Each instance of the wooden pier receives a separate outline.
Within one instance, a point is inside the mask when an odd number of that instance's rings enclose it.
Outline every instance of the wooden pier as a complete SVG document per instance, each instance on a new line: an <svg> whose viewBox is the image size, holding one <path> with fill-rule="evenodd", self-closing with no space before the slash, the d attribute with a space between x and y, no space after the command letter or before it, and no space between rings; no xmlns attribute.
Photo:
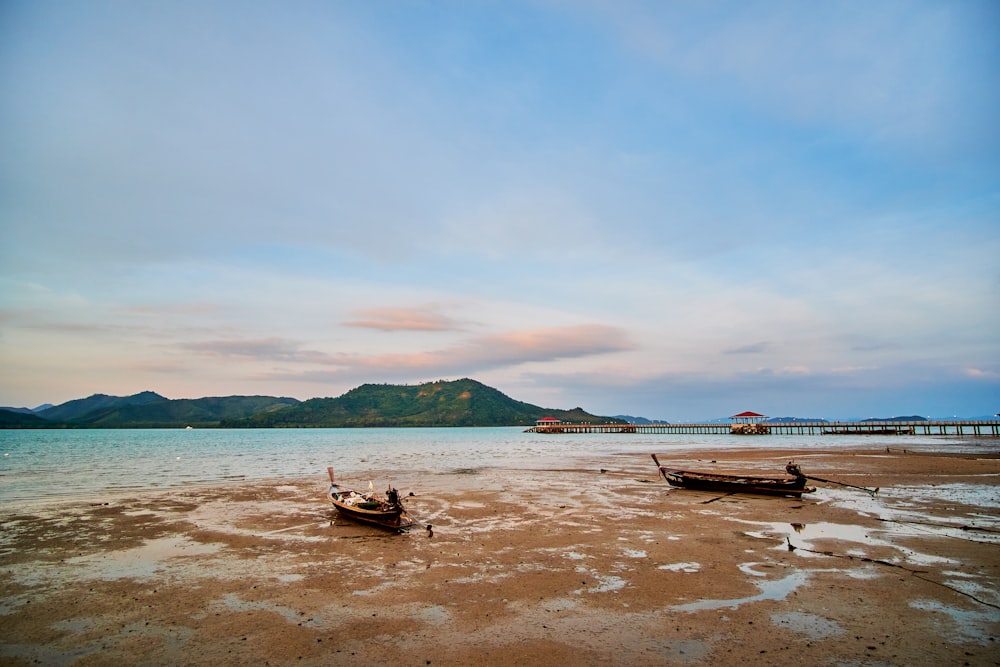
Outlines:
<svg viewBox="0 0 1000 667"><path fill-rule="evenodd" d="M872 421L856 422L824 421L760 423L756 434L791 435L943 435L1000 437L1000 419L982 420L908 421ZM537 425L529 428L524 432L559 434L602 433L643 434L675 434L740 435L736 427L745 425L726 423L584 424L557 423Z"/></svg>

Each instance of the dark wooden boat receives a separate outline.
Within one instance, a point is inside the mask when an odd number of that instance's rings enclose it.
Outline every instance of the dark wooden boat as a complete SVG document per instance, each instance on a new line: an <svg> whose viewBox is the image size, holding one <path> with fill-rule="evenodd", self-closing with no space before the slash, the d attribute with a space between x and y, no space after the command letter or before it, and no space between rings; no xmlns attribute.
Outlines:
<svg viewBox="0 0 1000 667"><path fill-rule="evenodd" d="M806 486L807 479L796 464L790 463L785 467L790 476L780 478L743 475L730 475L680 470L661 465L654 453L652 457L658 468L660 475L672 486L689 489L725 493L743 493L768 495L801 497L801 494L814 492L815 488Z"/></svg>
<svg viewBox="0 0 1000 667"><path fill-rule="evenodd" d="M339 514L353 520L395 530L403 530L412 526L413 522L407 515L397 490L391 487L385 492L385 497L380 497L371 487L368 492L362 493L340 486L335 482L333 467L328 467L330 482L328 498Z"/></svg>

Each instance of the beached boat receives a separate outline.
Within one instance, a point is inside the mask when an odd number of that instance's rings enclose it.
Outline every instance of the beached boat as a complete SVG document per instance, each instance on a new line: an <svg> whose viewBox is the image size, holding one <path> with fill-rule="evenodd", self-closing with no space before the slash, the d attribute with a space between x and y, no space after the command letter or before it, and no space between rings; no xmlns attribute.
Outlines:
<svg viewBox="0 0 1000 667"><path fill-rule="evenodd" d="M328 498L339 514L350 519L396 530L402 530L410 527L414 523L407 515L397 490L389 486L384 498L375 493L370 482L368 492L362 493L339 486L335 481L333 467L327 467L330 480L330 487L327 494Z"/></svg>
<svg viewBox="0 0 1000 667"><path fill-rule="evenodd" d="M815 488L806 486L807 479L796 464L790 462L786 467L789 476L780 478L743 475L731 475L680 470L661 465L654 453L652 457L658 468L660 475L672 486L689 489L726 493L742 493L800 497L804 493L814 492Z"/></svg>

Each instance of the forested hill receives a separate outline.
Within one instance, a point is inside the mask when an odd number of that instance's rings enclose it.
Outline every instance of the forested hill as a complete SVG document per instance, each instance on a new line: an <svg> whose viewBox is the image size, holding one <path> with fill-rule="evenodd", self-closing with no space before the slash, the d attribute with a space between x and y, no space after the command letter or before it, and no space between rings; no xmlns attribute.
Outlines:
<svg viewBox="0 0 1000 667"><path fill-rule="evenodd" d="M367 384L356 388L337 398L318 398L301 402L296 399L264 396L238 396L192 399L169 399L150 391L124 397L99 394L35 411L0 409L0 428L183 428L187 426L236 428L299 427L457 426L529 426L545 415L569 422L619 422L623 420L592 415L579 408L568 410L549 409L514 400L497 390L470 379L414 385L385 385Z"/></svg>
<svg viewBox="0 0 1000 667"><path fill-rule="evenodd" d="M125 397L97 394L30 413L0 410L0 428L156 428L217 427L223 419L242 418L285 407L300 402L296 399L261 396L236 396L193 399L169 399L148 391Z"/></svg>
<svg viewBox="0 0 1000 667"><path fill-rule="evenodd" d="M493 426L530 426L540 417L549 416L570 422L616 422L620 420L592 415L579 408L564 410L545 408L515 400L495 389L471 379L454 380L412 385L364 384L337 398L320 398L308 400L279 410L238 420L232 419L222 422L223 427L370 427Z"/></svg>

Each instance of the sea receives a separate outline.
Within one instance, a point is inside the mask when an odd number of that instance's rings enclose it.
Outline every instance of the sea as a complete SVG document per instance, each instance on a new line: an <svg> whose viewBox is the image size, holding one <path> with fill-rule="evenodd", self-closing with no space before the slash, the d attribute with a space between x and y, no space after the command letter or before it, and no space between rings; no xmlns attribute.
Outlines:
<svg viewBox="0 0 1000 667"><path fill-rule="evenodd" d="M525 432L523 427L491 428L256 429L118 429L0 430L0 506L9 508L20 503L113 493L265 479L326 478L326 466L334 466L339 475L399 470L434 473L488 468L549 469L581 465L582 461L617 455L746 448L793 448L803 450L889 448L996 453L1000 446L998 439L953 436L795 435L744 436L671 434L542 434Z"/></svg>

